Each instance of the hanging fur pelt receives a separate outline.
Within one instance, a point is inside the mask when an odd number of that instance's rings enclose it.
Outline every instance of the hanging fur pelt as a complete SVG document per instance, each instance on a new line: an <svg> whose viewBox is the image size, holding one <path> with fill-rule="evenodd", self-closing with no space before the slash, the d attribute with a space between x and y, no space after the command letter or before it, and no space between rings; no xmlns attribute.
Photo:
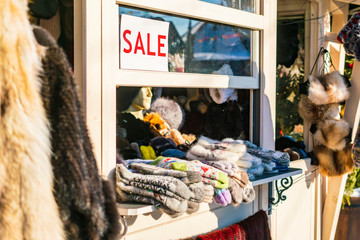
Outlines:
<svg viewBox="0 0 360 240"><path fill-rule="evenodd" d="M117 210L114 190L110 184L100 176L80 103L77 95L75 82L67 59L63 51L49 33L38 27L34 27L34 33L38 43L47 49L42 59L43 67L42 82L42 95L45 109L50 122L52 151L51 162L53 166L55 179L54 190L55 198L60 210L60 213L68 240L84 240L117 239L120 229L119 216Z"/></svg>
<svg viewBox="0 0 360 240"><path fill-rule="evenodd" d="M64 238L64 232L55 200L52 192L53 180L52 168L50 162L50 145L48 124L40 95L40 81L38 75L41 68L41 64L31 27L27 17L27 0L0 0L0 7L0 145L0 239L59 240Z"/></svg>

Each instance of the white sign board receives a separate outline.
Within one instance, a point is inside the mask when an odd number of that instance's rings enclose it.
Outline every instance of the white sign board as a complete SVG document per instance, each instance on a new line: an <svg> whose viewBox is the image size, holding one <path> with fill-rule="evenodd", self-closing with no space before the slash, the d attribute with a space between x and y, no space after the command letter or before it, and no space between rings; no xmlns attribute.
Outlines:
<svg viewBox="0 0 360 240"><path fill-rule="evenodd" d="M123 69L149 70L164 71L168 71L168 41L169 23L167 22L148 19L122 14L121 16L120 31L120 68Z"/></svg>

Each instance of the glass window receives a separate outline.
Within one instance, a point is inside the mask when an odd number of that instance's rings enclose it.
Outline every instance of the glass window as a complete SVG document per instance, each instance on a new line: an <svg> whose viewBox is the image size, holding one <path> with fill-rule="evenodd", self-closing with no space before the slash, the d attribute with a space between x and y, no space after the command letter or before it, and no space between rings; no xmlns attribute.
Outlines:
<svg viewBox="0 0 360 240"><path fill-rule="evenodd" d="M119 6L119 15L124 14L156 20L170 22L169 33L169 54L168 63L170 72L181 72L194 73L211 74L215 72L225 75L244 76L252 76L251 61L251 31L241 28L201 21L188 18L179 17L151 12ZM225 65L231 66L225 71L218 71Z"/></svg>
<svg viewBox="0 0 360 240"><path fill-rule="evenodd" d="M254 0L200 0L202 1L211 3L227 7L233 8L250 12L254 13Z"/></svg>
<svg viewBox="0 0 360 240"><path fill-rule="evenodd" d="M249 140L250 118L250 90L241 89L217 89L195 88L172 88L150 87L122 87L117 87L117 125L116 138L117 152L121 154L125 159L134 157L134 153L129 146L132 142L141 145L148 145L149 141L157 136L162 136L173 139L177 145L183 145L185 151L188 144L195 140L198 136L203 135L212 139L221 140L225 138L229 138ZM215 93L227 94L227 98L219 98ZM152 115L155 111L159 115Z"/></svg>

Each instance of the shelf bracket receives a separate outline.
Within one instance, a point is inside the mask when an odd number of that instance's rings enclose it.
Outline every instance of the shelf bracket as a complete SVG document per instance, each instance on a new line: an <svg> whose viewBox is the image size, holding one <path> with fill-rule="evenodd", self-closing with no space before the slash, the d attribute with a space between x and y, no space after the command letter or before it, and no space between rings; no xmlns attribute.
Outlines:
<svg viewBox="0 0 360 240"><path fill-rule="evenodd" d="M281 180L276 180L275 183L276 195L278 196L272 197L270 199L270 203L273 205L277 205L279 202L284 201L288 198L284 195L284 193L285 191L290 188L293 184L293 179L291 176L286 178L281 179ZM281 189L279 187L279 181L280 181Z"/></svg>

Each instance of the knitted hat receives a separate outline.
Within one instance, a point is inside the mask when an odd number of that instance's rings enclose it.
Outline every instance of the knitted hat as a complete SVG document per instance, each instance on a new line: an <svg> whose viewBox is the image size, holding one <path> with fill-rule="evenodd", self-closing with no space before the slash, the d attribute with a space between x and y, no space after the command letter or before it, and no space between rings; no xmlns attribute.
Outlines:
<svg viewBox="0 0 360 240"><path fill-rule="evenodd" d="M156 99L151 105L149 112L155 112L159 113L162 117L169 125L171 129L180 129L182 126L185 120L185 116L184 111L180 105L176 102L170 99L162 97Z"/></svg>

